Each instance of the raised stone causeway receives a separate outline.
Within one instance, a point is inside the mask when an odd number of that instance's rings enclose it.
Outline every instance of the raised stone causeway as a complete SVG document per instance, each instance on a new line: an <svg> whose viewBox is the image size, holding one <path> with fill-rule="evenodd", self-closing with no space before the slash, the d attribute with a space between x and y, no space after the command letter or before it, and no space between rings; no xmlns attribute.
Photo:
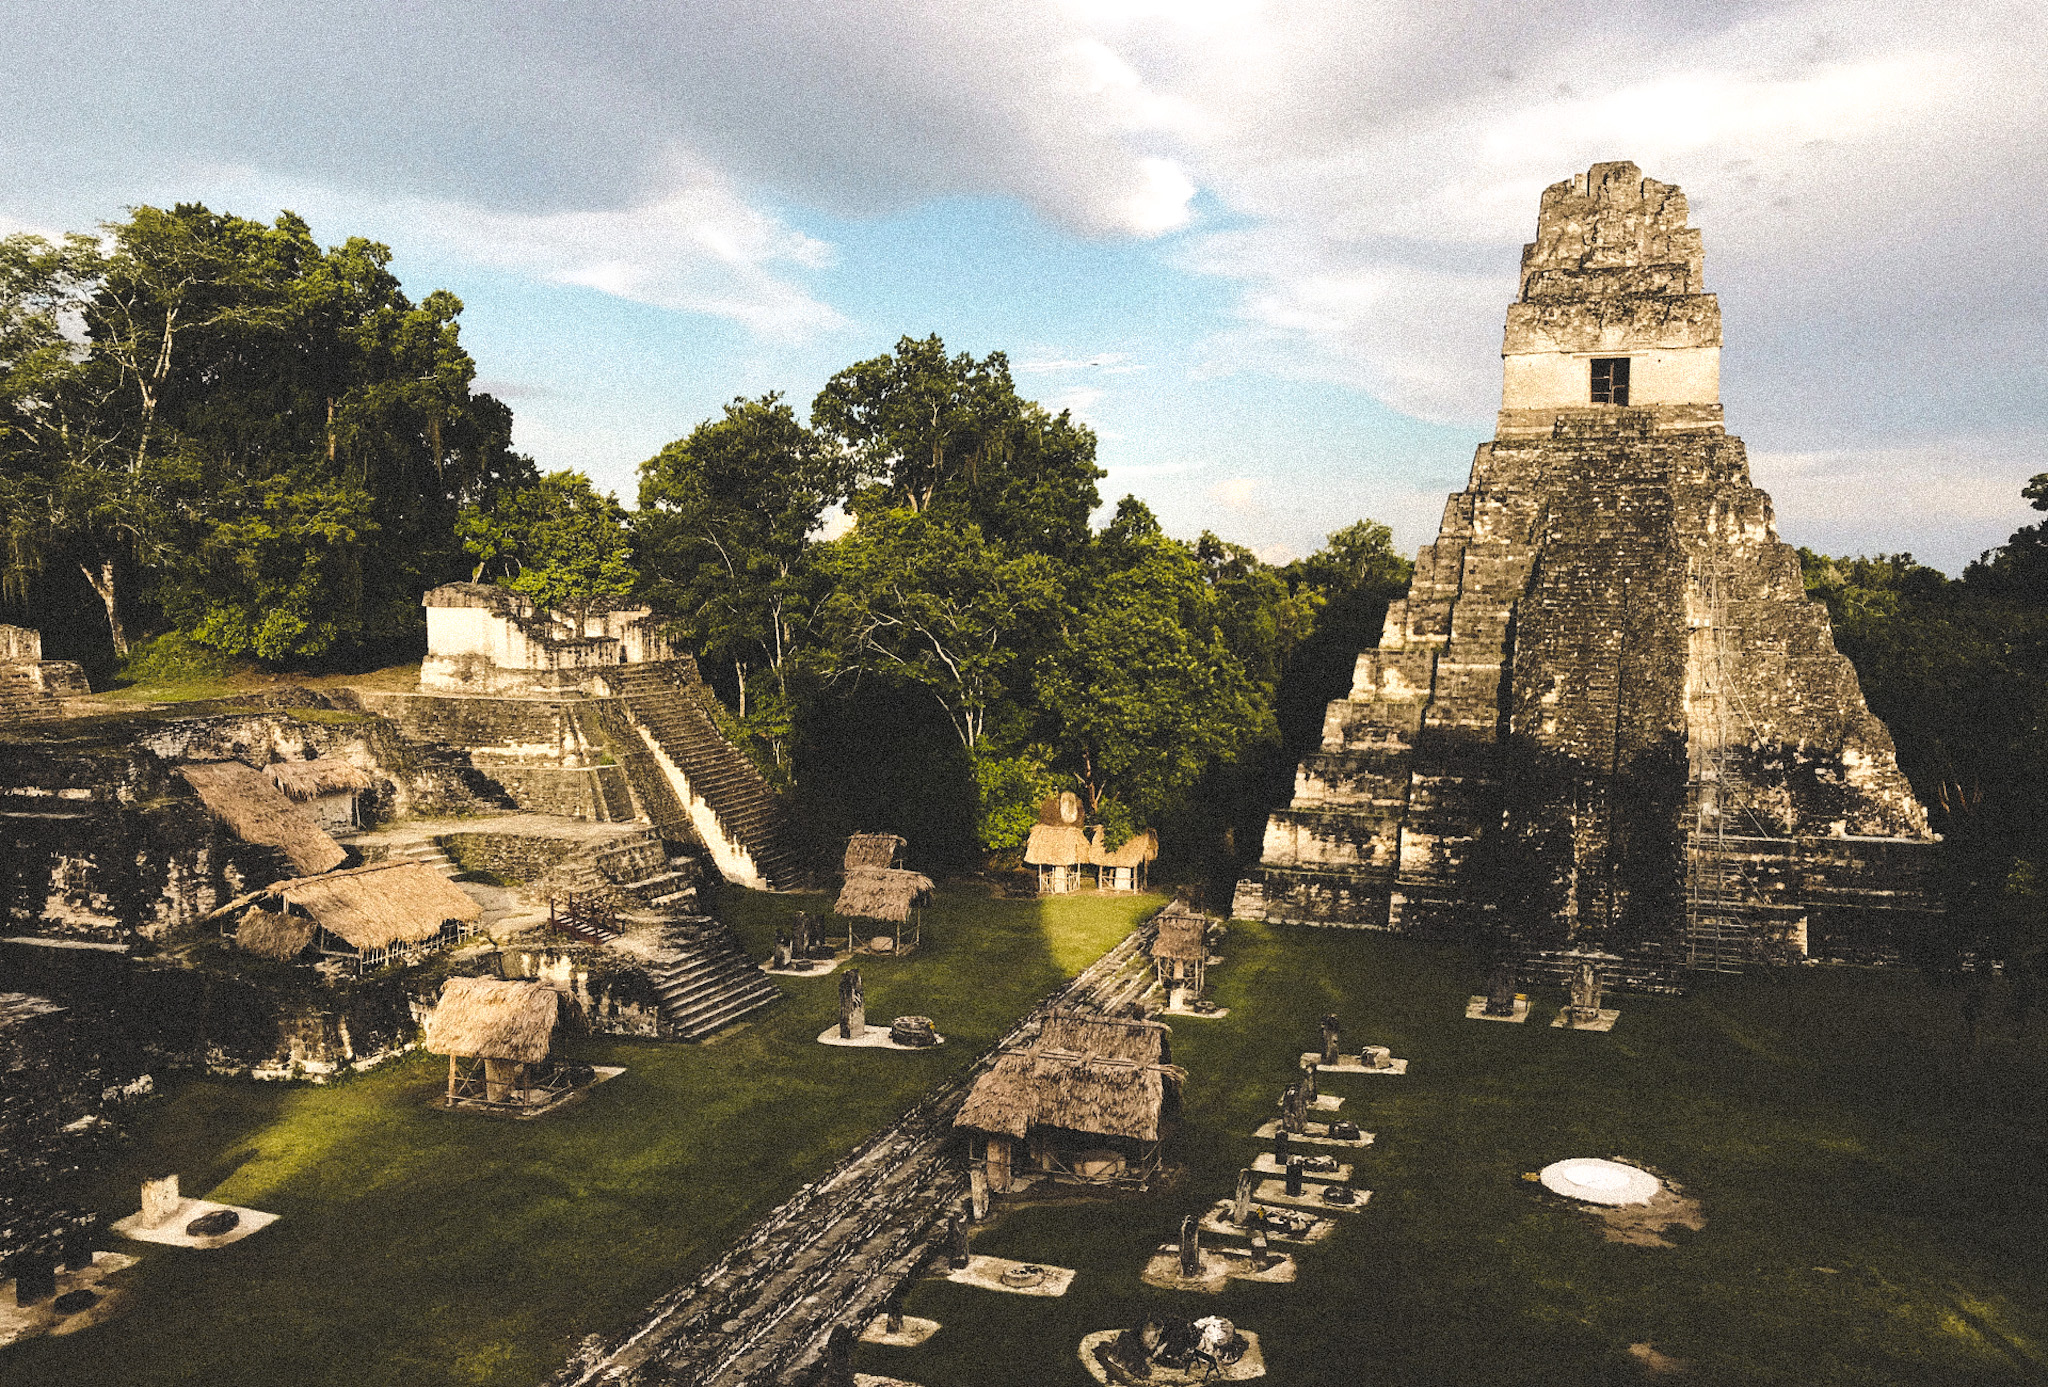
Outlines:
<svg viewBox="0 0 2048 1387"><path fill-rule="evenodd" d="M1850 959L1887 955L1901 923L1932 909L1921 879L1934 836L1819 607L1804 596L1797 554L1775 535L1769 498L1751 483L1742 441L1724 433L1718 396L1720 319L1682 193L1626 164L1606 164L1547 189L1505 335L1503 404L1495 440L1479 445L1467 489L1449 498L1437 542L1421 549L1409 595L1389 610L1380 647L1360 655L1350 696L1329 705L1321 748L1299 767L1292 804L1270 818L1262 860L1263 914L1273 920L1510 941L1538 968L1592 954L1614 978L1668 986L1688 968L1732 968L1775 948Z"/></svg>

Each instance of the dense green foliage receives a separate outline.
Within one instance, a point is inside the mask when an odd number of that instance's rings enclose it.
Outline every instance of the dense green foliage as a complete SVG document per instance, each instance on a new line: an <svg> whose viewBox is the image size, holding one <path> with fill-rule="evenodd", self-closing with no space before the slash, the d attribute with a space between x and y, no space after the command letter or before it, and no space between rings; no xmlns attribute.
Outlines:
<svg viewBox="0 0 2048 1387"><path fill-rule="evenodd" d="M1360 609L1375 623L1407 574L1384 526L1359 521L1313 558L1281 570L1210 534L1191 545L1166 536L1143 503L1126 496L1100 532L1088 525L1100 501L1093 432L1018 396L1004 355L949 354L938 337L901 340L894 351L836 373L813 401L808 427L778 395L738 400L642 465L636 556L651 596L675 618L675 636L695 651L827 835L867 826L905 832L930 866L962 865L981 852L1015 853L1046 794L1075 788L1114 838L1178 815L1194 836L1221 842L1222 818L1186 813L1221 776L1263 786L1277 751L1276 703L1341 694L1355 650L1296 661L1330 614L1345 641ZM848 523L834 538L825 522L836 505Z"/></svg>
<svg viewBox="0 0 2048 1387"><path fill-rule="evenodd" d="M1217 801L1256 815L1294 754L1292 728L1342 689L1354 652L1407 575L1383 527L1361 520L1311 558L1280 569L1213 535L1179 542L1130 496L1099 532L1089 522L1102 503L1093 431L1020 396L1004 353L953 353L933 334L832 375L802 417L777 394L736 401L643 463L632 513L574 471L546 474L510 449L510 410L474 389L451 294L406 297L383 246L358 238L324 249L290 212L269 225L182 204L139 208L94 236L0 240L0 595L13 619L45 628L52 656L86 659L101 675L134 644L151 652L127 677L148 679L164 650L256 661L275 669L402 659L417 651L423 590L461 577L493 581L570 615L630 595L653 603L735 709L740 739L828 837L862 825L914 833L937 868L1018 850L1045 795L1072 787L1112 835L1170 820L1205 854L1233 828Z"/></svg>
<svg viewBox="0 0 2048 1387"><path fill-rule="evenodd" d="M97 238L75 234L59 246L29 235L0 242L0 497L8 594L30 614L68 611L81 577L100 604L113 650L125 654L128 628L177 629L214 650L281 663L406 646L420 629L419 593L466 570L453 522L461 508L530 478L531 464L509 451L510 411L471 389L475 366L458 341L459 300L439 291L414 304L391 275L387 248L359 238L322 250L303 221L287 212L269 226L183 203L170 210L140 206Z"/></svg>
<svg viewBox="0 0 2048 1387"><path fill-rule="evenodd" d="M531 599L538 607L582 616L596 605L627 596L637 584L625 514L615 498L597 492L586 477L573 471L549 473L532 486L500 490L488 503L463 510L455 526L468 552L478 560L472 577L481 577L495 568L502 570L500 584Z"/></svg>
<svg viewBox="0 0 2048 1387"><path fill-rule="evenodd" d="M1914 942L1926 964L1946 967L1973 953L1995 958L2036 977L2048 973L2048 820L2039 789L2048 770L2048 523L2023 527L1954 580L1901 554L1843 560L1801 550L1806 590L1829 607L1838 647L1855 663L1867 705L1890 729L1903 768L1944 838L1942 878L1950 907L1943 932ZM2041 474L2023 492L2037 509L2048 510L2048 474Z"/></svg>

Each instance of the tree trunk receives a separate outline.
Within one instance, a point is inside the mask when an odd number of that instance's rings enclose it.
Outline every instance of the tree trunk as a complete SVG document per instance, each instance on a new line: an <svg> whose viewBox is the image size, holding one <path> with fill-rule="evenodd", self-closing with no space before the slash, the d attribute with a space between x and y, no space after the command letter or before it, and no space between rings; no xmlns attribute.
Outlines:
<svg viewBox="0 0 2048 1387"><path fill-rule="evenodd" d="M113 649L117 657L125 658L130 652L124 629L118 615L114 563L110 560L102 560L98 575L88 565L80 564L81 570L92 589L100 598L106 609Z"/></svg>

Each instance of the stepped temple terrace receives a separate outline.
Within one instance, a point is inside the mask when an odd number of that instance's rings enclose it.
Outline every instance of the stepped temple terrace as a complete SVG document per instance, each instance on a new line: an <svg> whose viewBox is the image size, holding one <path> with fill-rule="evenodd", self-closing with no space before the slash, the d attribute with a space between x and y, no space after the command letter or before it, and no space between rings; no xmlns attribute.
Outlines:
<svg viewBox="0 0 2048 1387"><path fill-rule="evenodd" d="M1743 444L1724 430L1718 386L1722 320L1682 192L1614 162L1547 188L1507 320L1497 435L1478 447L1467 489L1449 498L1437 542L1422 549L1407 597L1390 607L1379 647L1360 654L1350 695L1329 705L1320 749L1299 767L1292 803L1270 817L1255 898L1266 919L1458 938L1493 933L1536 961L1589 953L1634 976L1671 979L1684 967L1734 967L1780 948L1821 958L1881 957L1933 907L1924 881L1934 836L1818 605L1805 596L1797 554L1776 536L1769 498L1750 483Z"/></svg>

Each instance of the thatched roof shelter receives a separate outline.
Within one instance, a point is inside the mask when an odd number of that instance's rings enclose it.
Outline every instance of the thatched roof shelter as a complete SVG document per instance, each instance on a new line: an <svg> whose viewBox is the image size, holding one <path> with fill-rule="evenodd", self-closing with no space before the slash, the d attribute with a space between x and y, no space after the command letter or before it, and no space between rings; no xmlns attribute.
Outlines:
<svg viewBox="0 0 2048 1387"><path fill-rule="evenodd" d="M1167 1028L1157 1023L1065 1014L1049 1017L1031 1048L1001 1055L977 1082L955 1119L955 1126L1022 1139L1035 1126L1150 1143L1160 1141L1162 1122L1176 1112L1185 1071L1165 1061Z"/></svg>
<svg viewBox="0 0 2048 1387"><path fill-rule="evenodd" d="M1033 1049L1064 1052L1138 1064L1159 1064L1171 1062L1171 1029L1162 1022L1073 1012L1053 1012L1043 1023Z"/></svg>
<svg viewBox="0 0 2048 1387"><path fill-rule="evenodd" d="M834 913L842 917L876 920L899 924L908 920L912 909L935 886L930 878L921 874L898 869L858 868L847 871L843 888L834 906Z"/></svg>
<svg viewBox="0 0 2048 1387"><path fill-rule="evenodd" d="M320 928L358 950L387 949L395 944L416 943L435 937L449 920L471 925L481 920L481 906L449 880L417 862L383 864L280 882L269 892L310 915Z"/></svg>
<svg viewBox="0 0 2048 1387"><path fill-rule="evenodd" d="M1149 828L1138 831L1115 849L1107 849L1104 845L1106 833L1104 828L1098 824L1091 832L1089 861L1098 866L1132 868L1157 860L1159 848L1156 832Z"/></svg>
<svg viewBox="0 0 2048 1387"><path fill-rule="evenodd" d="M843 870L849 873L862 868L894 869L897 853L908 841L898 835L886 833L856 833L849 838L843 862Z"/></svg>
<svg viewBox="0 0 2048 1387"><path fill-rule="evenodd" d="M236 946L246 952L277 960L289 960L298 956L312 943L317 927L310 917L265 910L259 906L250 908L240 917L235 936Z"/></svg>
<svg viewBox="0 0 2048 1387"><path fill-rule="evenodd" d="M1069 867L1091 862L1092 846L1084 830L1078 825L1051 824L1039 823L1032 827L1023 857L1027 865Z"/></svg>
<svg viewBox="0 0 2048 1387"><path fill-rule="evenodd" d="M187 764L176 768L211 813L245 842L277 848L285 854L297 871L308 876L328 872L346 860L346 853L338 843L293 804L269 777L238 761Z"/></svg>
<svg viewBox="0 0 2048 1387"><path fill-rule="evenodd" d="M350 763L334 758L323 757L300 762L282 761L267 767L265 773L286 796L295 802L306 802L321 796L338 793L359 793L373 788L374 780L369 773Z"/></svg>
<svg viewBox="0 0 2048 1387"><path fill-rule="evenodd" d="M459 976L446 981L436 1006L426 1019L424 1046L430 1053L532 1064L547 1058L558 1013L559 994L544 983Z"/></svg>
<svg viewBox="0 0 2048 1387"><path fill-rule="evenodd" d="M1154 918L1157 932L1150 951L1154 959L1171 959L1199 962L1205 960L1207 949L1206 933L1208 921L1204 916L1183 910L1177 906L1170 906Z"/></svg>

